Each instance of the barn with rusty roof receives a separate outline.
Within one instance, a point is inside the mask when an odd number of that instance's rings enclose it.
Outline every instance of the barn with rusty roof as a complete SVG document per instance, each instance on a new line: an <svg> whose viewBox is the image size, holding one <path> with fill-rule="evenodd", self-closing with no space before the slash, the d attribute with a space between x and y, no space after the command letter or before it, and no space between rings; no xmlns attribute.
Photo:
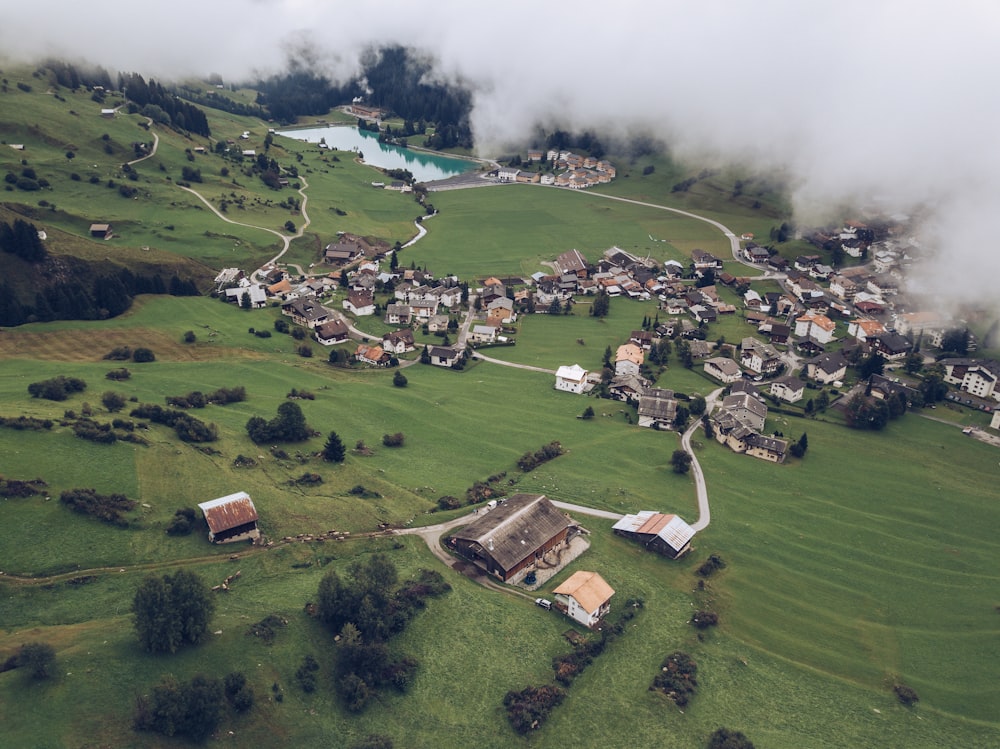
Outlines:
<svg viewBox="0 0 1000 749"><path fill-rule="evenodd" d="M695 533L694 529L677 515L659 513L651 511L644 511L634 515L626 515L614 524L613 529L615 533L639 542L648 548L671 558L678 558L690 550L690 542Z"/></svg>
<svg viewBox="0 0 1000 749"><path fill-rule="evenodd" d="M544 495L530 494L515 494L476 520L453 534L450 540L458 553L481 566L489 573L506 582L516 578L518 574L533 567L550 551L566 545L571 530L577 527L571 519L556 508Z"/></svg>
<svg viewBox="0 0 1000 749"><path fill-rule="evenodd" d="M227 543L246 540L255 540L261 537L257 526L258 515L252 500L246 492L239 492L199 504L209 528L209 540L215 543Z"/></svg>

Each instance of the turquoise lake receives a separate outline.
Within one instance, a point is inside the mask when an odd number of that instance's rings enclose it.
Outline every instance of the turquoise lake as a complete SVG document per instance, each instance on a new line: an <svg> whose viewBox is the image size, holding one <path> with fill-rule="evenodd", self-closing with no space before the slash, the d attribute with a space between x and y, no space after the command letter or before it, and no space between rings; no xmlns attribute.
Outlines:
<svg viewBox="0 0 1000 749"><path fill-rule="evenodd" d="M384 169L405 169L410 171L417 182L427 182L446 178L476 169L478 165L474 161L435 154L379 143L377 134L361 131L353 126L323 126L311 128L276 131L278 135L312 143L324 142L332 150L361 152L365 163Z"/></svg>

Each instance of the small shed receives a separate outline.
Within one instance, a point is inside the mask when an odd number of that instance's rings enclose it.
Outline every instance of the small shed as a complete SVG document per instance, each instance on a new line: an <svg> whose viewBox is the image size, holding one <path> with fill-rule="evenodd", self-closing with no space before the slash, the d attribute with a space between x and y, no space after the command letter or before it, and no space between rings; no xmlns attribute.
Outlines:
<svg viewBox="0 0 1000 749"><path fill-rule="evenodd" d="M553 591L557 608L571 618L589 628L593 628L610 609L610 600L615 592L611 587L598 573L589 571L577 571Z"/></svg>
<svg viewBox="0 0 1000 749"><path fill-rule="evenodd" d="M256 540L261 536L257 525L258 515L251 497L243 491L215 499L198 505L202 511L209 528L209 540L214 543L227 543L246 540Z"/></svg>
<svg viewBox="0 0 1000 749"><path fill-rule="evenodd" d="M107 239L112 235L112 229L110 224L104 223L95 223L90 225L90 236L94 238Z"/></svg>

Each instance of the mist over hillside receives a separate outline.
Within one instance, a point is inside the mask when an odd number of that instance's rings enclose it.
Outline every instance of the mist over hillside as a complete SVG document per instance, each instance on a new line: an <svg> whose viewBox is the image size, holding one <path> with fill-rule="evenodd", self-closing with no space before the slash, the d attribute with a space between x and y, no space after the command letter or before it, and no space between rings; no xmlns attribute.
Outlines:
<svg viewBox="0 0 1000 749"><path fill-rule="evenodd" d="M1000 198L1000 148L994 135L1000 123L991 80L1000 60L997 38L1000 10L983 3L915 4L892 0L874 5L856 0L804 4L783 0L749 4L715 2L696 7L672 1L651 6L632 0L616 4L576 3L569 12L557 3L542 7L520 0L475 8L452 0L421 6L392 1L375 5L311 0L228 0L207 4L184 1L147 7L138 18L109 0L90 3L86 13L66 14L56 0L42 0L8 14L0 34L0 49L20 59L61 55L166 78L218 72L227 80L255 80L286 71L291 61L342 82L357 74L366 49L399 43L413 49L430 64L426 80L454 85L471 91L470 125L478 151L491 155L524 141L539 127L597 131L611 137L653 134L682 156L743 163L755 169L778 170L789 176L799 223L819 221L846 204L921 217L922 244L937 260L916 269L912 284L928 294L945 293L961 281L963 298L991 299L991 277L1000 269L1000 259L988 249L992 232L990 209Z"/></svg>

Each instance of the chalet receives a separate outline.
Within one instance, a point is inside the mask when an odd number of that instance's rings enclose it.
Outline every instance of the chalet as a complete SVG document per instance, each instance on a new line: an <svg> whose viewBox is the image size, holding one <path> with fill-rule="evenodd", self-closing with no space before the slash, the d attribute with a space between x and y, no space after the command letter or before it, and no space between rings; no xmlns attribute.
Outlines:
<svg viewBox="0 0 1000 749"><path fill-rule="evenodd" d="M907 339L897 333L885 332L869 339L868 342L871 346L873 351L877 352L887 360L892 361L904 358L911 349L911 344Z"/></svg>
<svg viewBox="0 0 1000 749"><path fill-rule="evenodd" d="M324 255L324 260L328 263L338 265L348 264L360 258L364 255L363 250L357 243L347 242L326 245Z"/></svg>
<svg viewBox="0 0 1000 749"><path fill-rule="evenodd" d="M744 453L762 459L777 463L783 462L787 453L788 444L785 440L772 437L765 437L745 424L741 422L729 411L723 410L712 417L716 440L738 453Z"/></svg>
<svg viewBox="0 0 1000 749"><path fill-rule="evenodd" d="M770 252L764 247L751 243L746 246L743 251L744 257L749 261L756 264L766 264L770 258Z"/></svg>
<svg viewBox="0 0 1000 749"><path fill-rule="evenodd" d="M941 363L945 368L944 380L950 384L956 385L961 390L981 398L992 398L1000 401L1000 390L997 386L1000 375L1000 363L994 360L983 360L963 358L944 359Z"/></svg>
<svg viewBox="0 0 1000 749"><path fill-rule="evenodd" d="M651 511L642 511L633 515L626 515L613 525L613 531L618 535L642 543L644 547L673 559L681 557L690 550L690 543L695 534L695 530L677 515L659 513Z"/></svg>
<svg viewBox="0 0 1000 749"><path fill-rule="evenodd" d="M824 315L809 312L795 319L795 336L800 337L809 337L814 339L822 345L832 342L836 327L834 322Z"/></svg>
<svg viewBox="0 0 1000 749"><path fill-rule="evenodd" d="M722 409L730 413L739 421L755 431L763 430L767 414L767 408L762 401L746 393L738 393L725 396L722 403Z"/></svg>
<svg viewBox="0 0 1000 749"><path fill-rule="evenodd" d="M406 304L399 304L391 303L386 305L386 313L384 319L385 324L400 325L407 325L411 323L413 319L413 314L410 306Z"/></svg>
<svg viewBox="0 0 1000 749"><path fill-rule="evenodd" d="M819 255L801 255L796 257L794 264L795 269L801 272L807 272L818 263L821 259Z"/></svg>
<svg viewBox="0 0 1000 749"><path fill-rule="evenodd" d="M807 377L823 384L829 384L841 380L845 377L848 363L842 352L832 352L823 354L806 362L803 371Z"/></svg>
<svg viewBox="0 0 1000 749"><path fill-rule="evenodd" d="M841 299L848 301L852 300L859 289L858 284L850 278L842 275L837 275L830 278L829 288L830 292Z"/></svg>
<svg viewBox="0 0 1000 749"><path fill-rule="evenodd" d="M618 347L615 359L615 371L616 375L630 374L638 375L640 368L644 361L644 355L642 350L639 346L629 343Z"/></svg>
<svg viewBox="0 0 1000 749"><path fill-rule="evenodd" d="M233 494L198 504L203 514L209 529L209 540L213 543L228 543L247 540L255 541L261 537L257 524L258 514L251 498L246 492L238 492Z"/></svg>
<svg viewBox="0 0 1000 749"><path fill-rule="evenodd" d="M357 361L379 367L389 366L392 358L380 345L359 344L356 349L354 356Z"/></svg>
<svg viewBox="0 0 1000 749"><path fill-rule="evenodd" d="M673 260L668 260L664 263L663 270L665 275L670 278L679 278L683 276L684 270L684 266L679 261Z"/></svg>
<svg viewBox="0 0 1000 749"><path fill-rule="evenodd" d="M556 370L555 389L578 394L582 394L585 390L588 372L577 364L570 366L561 366Z"/></svg>
<svg viewBox="0 0 1000 749"><path fill-rule="evenodd" d="M763 321L758 327L758 333L767 336L769 340L772 344L786 344L791 336L791 328L787 324L775 322L769 318Z"/></svg>
<svg viewBox="0 0 1000 749"><path fill-rule="evenodd" d="M742 340L740 347L740 364L756 373L763 375L771 375L778 371L782 363L779 353L772 345L764 343L752 337L747 337Z"/></svg>
<svg viewBox="0 0 1000 749"><path fill-rule="evenodd" d="M505 582L513 581L534 568L552 551L565 547L571 532L577 526L542 494L515 494L455 533L449 540L459 554L484 568L486 572Z"/></svg>
<svg viewBox="0 0 1000 749"><path fill-rule="evenodd" d="M462 349L448 346L431 346L427 349L431 365L446 367L451 367L458 363L464 353Z"/></svg>
<svg viewBox="0 0 1000 749"><path fill-rule="evenodd" d="M290 281L287 279L282 279L267 286L267 291L269 295L278 297L284 300L292 293L292 287Z"/></svg>
<svg viewBox="0 0 1000 749"><path fill-rule="evenodd" d="M779 255L772 255L767 262L768 267L779 272L787 272L789 264L787 259Z"/></svg>
<svg viewBox="0 0 1000 749"><path fill-rule="evenodd" d="M358 117L369 120L375 120L379 119L384 115L384 111L379 107L365 104L358 102L353 102L349 108L350 112Z"/></svg>
<svg viewBox="0 0 1000 749"><path fill-rule="evenodd" d="M716 321L718 314L716 310L712 307L705 306L700 304L697 304L690 307L689 310L690 314L700 323L712 323Z"/></svg>
<svg viewBox="0 0 1000 749"><path fill-rule="evenodd" d="M375 310L374 296L372 292L368 291L351 291L343 302L343 308L347 310L356 316L366 316L374 314Z"/></svg>
<svg viewBox="0 0 1000 749"><path fill-rule="evenodd" d="M474 325L470 333L470 339L472 343L482 343L491 344L497 342L498 328L490 325Z"/></svg>
<svg viewBox="0 0 1000 749"><path fill-rule="evenodd" d="M796 377L792 376L786 376L776 380L770 384L770 394L779 399L791 403L799 402L804 396L805 383Z"/></svg>
<svg viewBox="0 0 1000 749"><path fill-rule="evenodd" d="M501 321L504 323L511 323L516 321L516 313L514 310L514 302L505 296L494 299L486 305L485 309L489 312L496 310L502 310Z"/></svg>
<svg viewBox="0 0 1000 749"><path fill-rule="evenodd" d="M102 108L100 111L100 116L109 119L114 118L116 114L116 109L112 108Z"/></svg>
<svg viewBox="0 0 1000 749"><path fill-rule="evenodd" d="M95 223L90 225L89 231L91 238L106 239L112 238L113 234L111 225L106 223Z"/></svg>
<svg viewBox="0 0 1000 749"><path fill-rule="evenodd" d="M632 330L630 337L630 343L636 344L645 351L649 351L651 348L654 341L655 335L652 331L640 330Z"/></svg>
<svg viewBox="0 0 1000 749"><path fill-rule="evenodd" d="M427 328L429 333L439 332L447 330L450 319L448 315L440 314L435 314L430 317L427 322Z"/></svg>
<svg viewBox="0 0 1000 749"><path fill-rule="evenodd" d="M649 385L648 382L637 374L627 374L615 376L608 385L608 394L612 399L630 403L638 403L639 397L645 392Z"/></svg>
<svg viewBox="0 0 1000 749"><path fill-rule="evenodd" d="M386 351L395 354L400 354L415 350L415 344L414 335L412 329L407 328L386 333L382 337L382 348Z"/></svg>
<svg viewBox="0 0 1000 749"><path fill-rule="evenodd" d="M648 388L640 395L638 401L638 426L658 429L671 429L675 427L674 423L677 413L677 401L672 390L656 388Z"/></svg>
<svg viewBox="0 0 1000 749"><path fill-rule="evenodd" d="M692 266L696 270L704 270L706 269L721 270L723 266L722 261L710 253L700 249L694 249L691 253Z"/></svg>
<svg viewBox="0 0 1000 749"><path fill-rule="evenodd" d="M610 609L610 600L615 592L597 572L577 571L553 591L557 608L570 618L590 628L595 627Z"/></svg>
<svg viewBox="0 0 1000 749"><path fill-rule="evenodd" d="M810 268L808 272L810 277L817 280L822 281L828 280L833 273L833 269L831 266L823 264L816 264Z"/></svg>
<svg viewBox="0 0 1000 749"><path fill-rule="evenodd" d="M330 320L330 312L314 298L300 298L282 304L282 314L290 316L294 323L313 329Z"/></svg>
<svg viewBox="0 0 1000 749"><path fill-rule="evenodd" d="M873 338L886 332L884 325L879 321L871 319L860 319L852 322L848 326L848 334L862 341L866 341L870 338Z"/></svg>
<svg viewBox="0 0 1000 749"><path fill-rule="evenodd" d="M314 335L316 340L322 345L328 346L337 344L348 340L348 326L341 320L333 320L317 325L314 329Z"/></svg>
<svg viewBox="0 0 1000 749"><path fill-rule="evenodd" d="M742 379L742 371L738 364L733 360L725 357L713 357L705 361L704 366L705 373L724 383L732 383Z"/></svg>

